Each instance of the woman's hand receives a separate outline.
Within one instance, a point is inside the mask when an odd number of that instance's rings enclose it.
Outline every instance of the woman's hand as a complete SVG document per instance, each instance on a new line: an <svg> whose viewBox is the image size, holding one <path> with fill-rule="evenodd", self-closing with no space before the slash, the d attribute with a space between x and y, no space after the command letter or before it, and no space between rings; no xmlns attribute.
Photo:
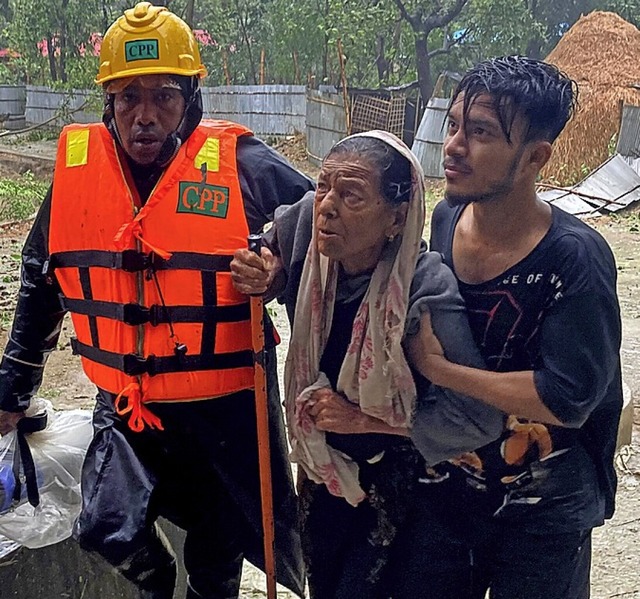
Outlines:
<svg viewBox="0 0 640 599"><path fill-rule="evenodd" d="M309 412L314 420L316 426L319 430L344 434L362 433L371 432L366 426L370 417L360 411L359 407L346 399L338 393L327 387L315 391L310 398L315 402Z"/></svg>
<svg viewBox="0 0 640 599"><path fill-rule="evenodd" d="M343 434L353 434L376 433L408 436L407 428L393 427L381 420L363 413L358 406L349 401L340 394L327 387L314 391L311 397L314 403L309 412L313 419L317 428L322 431Z"/></svg>
<svg viewBox="0 0 640 599"><path fill-rule="evenodd" d="M410 363L425 377L435 384L443 386L444 382L441 370L447 361L444 355L444 351L439 341L433 331L429 312L427 311L422 316L420 322L420 329L418 333L410 338L406 344L406 348Z"/></svg>
<svg viewBox="0 0 640 599"><path fill-rule="evenodd" d="M246 248L237 250L230 264L231 276L234 286L238 292L248 295L262 295L268 290L275 277L282 269L282 262L280 258L273 255L268 248L262 247L260 256Z"/></svg>
<svg viewBox="0 0 640 599"><path fill-rule="evenodd" d="M10 432L16 428L19 420L24 417L24 412L9 412L0 410L0 435L4 435Z"/></svg>

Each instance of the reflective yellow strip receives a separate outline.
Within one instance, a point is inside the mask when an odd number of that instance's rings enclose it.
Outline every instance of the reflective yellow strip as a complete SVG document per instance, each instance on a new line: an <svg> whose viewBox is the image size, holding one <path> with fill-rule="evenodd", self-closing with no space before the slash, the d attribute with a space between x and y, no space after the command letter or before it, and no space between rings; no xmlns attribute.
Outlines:
<svg viewBox="0 0 640 599"><path fill-rule="evenodd" d="M70 131L67 136L66 151L66 167L72 167L79 166L87 164L88 154L89 132L88 128L82 130Z"/></svg>
<svg viewBox="0 0 640 599"><path fill-rule="evenodd" d="M219 151L220 141L219 139L209 137L205 142L195 158L194 165L196 169L200 170L203 163L207 163L207 171L212 172L219 172Z"/></svg>

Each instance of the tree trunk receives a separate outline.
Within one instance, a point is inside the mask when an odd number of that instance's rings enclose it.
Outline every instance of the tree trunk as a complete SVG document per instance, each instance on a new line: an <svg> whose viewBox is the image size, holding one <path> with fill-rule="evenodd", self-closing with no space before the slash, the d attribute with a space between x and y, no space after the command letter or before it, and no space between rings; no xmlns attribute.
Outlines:
<svg viewBox="0 0 640 599"><path fill-rule="evenodd" d="M59 62L59 67L60 79L62 83L67 83L66 64L66 46L65 39L63 36L61 39L61 44Z"/></svg>
<svg viewBox="0 0 640 599"><path fill-rule="evenodd" d="M63 83L67 83L66 65L67 43L67 18L66 16L68 4L68 0L63 0L62 7L61 23L60 36L59 34L60 52L59 60L60 68L59 70L60 74L60 78Z"/></svg>
<svg viewBox="0 0 640 599"><path fill-rule="evenodd" d="M539 37L535 37L537 38L530 39L527 45L525 53L529 58L536 59L541 59L542 50L543 42Z"/></svg>
<svg viewBox="0 0 640 599"><path fill-rule="evenodd" d="M194 11L194 0L187 0L185 11L185 21L190 28L193 29Z"/></svg>
<svg viewBox="0 0 640 599"><path fill-rule="evenodd" d="M389 63L386 59L385 54L385 41L384 36L378 34L376 41L376 51L377 55L375 61L377 69L379 85L382 86L387 82L389 73Z"/></svg>
<svg viewBox="0 0 640 599"><path fill-rule="evenodd" d="M254 85L258 85L258 77L252 51L251 42L241 8L240 8L238 0L236 0L235 5L238 16L238 20L241 30L244 43L246 46L253 83Z"/></svg>
<svg viewBox="0 0 640 599"><path fill-rule="evenodd" d="M320 84L330 83L328 80L329 40L329 36L325 29L324 34L322 57L322 71ZM325 28L328 20L330 9L329 0L325 0L324 7L324 13L323 15Z"/></svg>
<svg viewBox="0 0 640 599"><path fill-rule="evenodd" d="M109 14L107 10L107 5L106 0L102 0L102 28L103 34L107 30L110 24L110 19L111 21Z"/></svg>
<svg viewBox="0 0 640 599"><path fill-rule="evenodd" d="M53 46L51 35L46 35L46 45L48 56L48 60L50 71L50 75L53 82L56 82L58 78L57 75L57 70L54 53L54 44Z"/></svg>
<svg viewBox="0 0 640 599"><path fill-rule="evenodd" d="M7 22L11 22L13 13L9 0L0 0L0 16L4 17Z"/></svg>
<svg viewBox="0 0 640 599"><path fill-rule="evenodd" d="M416 66L418 78L418 83L422 98L425 104L427 103L432 94L434 86L433 84L430 60L428 48L428 34L422 34L415 37L416 62Z"/></svg>

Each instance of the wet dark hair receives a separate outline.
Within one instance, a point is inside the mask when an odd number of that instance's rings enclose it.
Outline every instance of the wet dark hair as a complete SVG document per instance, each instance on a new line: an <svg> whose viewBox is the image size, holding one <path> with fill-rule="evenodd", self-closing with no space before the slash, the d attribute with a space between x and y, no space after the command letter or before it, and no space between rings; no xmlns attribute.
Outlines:
<svg viewBox="0 0 640 599"><path fill-rule="evenodd" d="M524 138L524 143L535 140L545 140L553 143L577 108L578 85L555 66L541 61L519 56L504 56L481 62L468 71L462 79L454 93L452 104L460 94L464 94L463 103L463 114L466 121L471 106L480 96L488 94L491 98L502 129L509 143L512 143L511 134L514 121L518 113L523 116L528 126Z"/></svg>
<svg viewBox="0 0 640 599"><path fill-rule="evenodd" d="M412 188L412 173L411 164L408 159L395 149L381 140L373 137L359 136L343 140L334 145L326 156L325 160L339 154L355 154L367 161L380 172L380 193L389 204L399 205L410 200Z"/></svg>

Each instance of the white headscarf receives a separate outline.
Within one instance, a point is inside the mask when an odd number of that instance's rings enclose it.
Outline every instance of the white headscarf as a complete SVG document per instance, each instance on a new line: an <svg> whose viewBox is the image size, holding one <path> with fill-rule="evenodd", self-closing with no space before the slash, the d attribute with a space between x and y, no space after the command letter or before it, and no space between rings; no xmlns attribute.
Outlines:
<svg viewBox="0 0 640 599"><path fill-rule="evenodd" d="M401 345L404 332L410 286L415 270L425 220L423 171L416 158L402 141L392 134L384 131L368 131L350 137L371 137L381 140L399 152L411 162L412 189L405 226L400 235L386 247L373 273L368 287L353 323L351 340L339 374L337 390L367 414L396 427L409 427L416 397L415 384ZM317 429L308 411L313 405L311 395L317 389L330 386L328 379L318 368L331 328L337 285L338 263L318 252L314 215L312 239L305 261L297 298L295 316L285 368L285 403L291 447L291 459L302 466L310 478L318 483L324 483L332 494L343 497L354 506L366 497L358 481L358 466L352 459L327 444L324 432Z"/></svg>

